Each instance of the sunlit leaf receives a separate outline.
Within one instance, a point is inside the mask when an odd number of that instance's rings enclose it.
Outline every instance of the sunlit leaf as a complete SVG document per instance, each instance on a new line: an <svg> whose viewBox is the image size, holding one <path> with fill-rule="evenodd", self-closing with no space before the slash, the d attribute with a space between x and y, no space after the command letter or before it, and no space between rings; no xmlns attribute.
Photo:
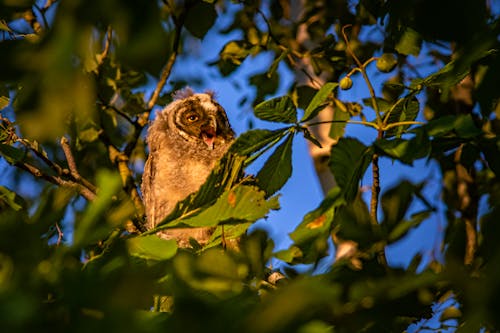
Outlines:
<svg viewBox="0 0 500 333"><path fill-rule="evenodd" d="M397 51L401 54L406 55L412 55L417 56L419 55L422 42L422 39L418 32L409 27L406 27L395 47L396 51Z"/></svg>
<svg viewBox="0 0 500 333"><path fill-rule="evenodd" d="M26 204L23 198L21 197L16 193L10 190L3 186L0 186L0 207L1 207L3 203L7 205L11 208L17 211L21 210L25 205Z"/></svg>
<svg viewBox="0 0 500 333"><path fill-rule="evenodd" d="M232 153L228 153L218 162L205 182L198 191L190 195L178 203L174 209L165 219L161 224L177 219L185 215L202 207L208 206L214 203L223 192L232 187L233 184L241 178L243 170L244 161L246 160L246 156L242 156Z"/></svg>
<svg viewBox="0 0 500 333"><path fill-rule="evenodd" d="M154 230L156 231L175 226L185 226L202 227L215 226L221 223L242 223L255 221L267 215L271 209L276 209L279 207L277 198L265 199L265 193L258 188L253 186L241 185L233 188L222 194L213 205L203 210L197 214L183 216L166 224L161 224Z"/></svg>
<svg viewBox="0 0 500 333"><path fill-rule="evenodd" d="M288 55L288 51L282 51L274 60L266 74L268 78L271 78L274 74L278 68L279 65L284 58Z"/></svg>
<svg viewBox="0 0 500 333"><path fill-rule="evenodd" d="M326 101L328 97L334 89L338 86L338 82L328 82L322 86L320 90L315 94L312 100L305 110L303 116L299 122L304 122L309 120L315 117L326 105L325 101Z"/></svg>
<svg viewBox="0 0 500 333"><path fill-rule="evenodd" d="M289 96L282 96L265 101L257 105L254 109L254 114L259 118L265 120L274 122L293 123L297 122L297 111L295 106L293 102Z"/></svg>
<svg viewBox="0 0 500 333"><path fill-rule="evenodd" d="M263 166L256 176L258 185L270 196L283 187L292 174L292 152L293 134L289 134L283 143L279 145Z"/></svg>
<svg viewBox="0 0 500 333"><path fill-rule="evenodd" d="M329 136L333 139L338 139L344 135L347 122L351 117L349 113L347 112L342 111L339 107L336 107L334 111L332 124L330 125L330 129Z"/></svg>
<svg viewBox="0 0 500 333"><path fill-rule="evenodd" d="M220 53L221 60L230 62L239 66L245 58L252 53L252 49L251 51L252 46L244 41L229 41L223 48Z"/></svg>
<svg viewBox="0 0 500 333"><path fill-rule="evenodd" d="M10 102L9 94L9 90L5 87L2 85L0 85L0 110L1 110L8 106Z"/></svg>
<svg viewBox="0 0 500 333"><path fill-rule="evenodd" d="M172 239L170 240L166 240L161 238L156 235L149 235L145 236L142 236L130 238L126 242L130 255L144 259L149 260L167 260L171 258L176 254L177 250L177 245L176 240Z"/></svg>
<svg viewBox="0 0 500 333"><path fill-rule="evenodd" d="M288 249L274 253L279 258L290 263L305 263L316 262L317 259L325 255L328 247L327 242L330 236L331 225L337 208L345 204L345 200L343 199L341 189L335 186L327 195L317 208L305 215L302 221L290 235L290 237L295 243Z"/></svg>

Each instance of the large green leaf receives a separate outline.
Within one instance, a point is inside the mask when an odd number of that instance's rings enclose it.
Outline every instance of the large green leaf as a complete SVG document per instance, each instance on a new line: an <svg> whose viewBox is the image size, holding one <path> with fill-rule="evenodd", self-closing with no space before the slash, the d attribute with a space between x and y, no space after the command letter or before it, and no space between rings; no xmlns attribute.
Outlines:
<svg viewBox="0 0 500 333"><path fill-rule="evenodd" d="M171 227L187 226L200 227L204 227L215 226L222 223L238 223L253 222L267 215L271 209L278 209L279 205L276 197L266 200L266 193L254 186L244 185L239 185L223 193L214 204L202 210L191 214L187 214L165 224L159 225L154 231L165 229Z"/></svg>
<svg viewBox="0 0 500 333"><path fill-rule="evenodd" d="M357 193L360 181L371 161L374 152L372 147L367 147L357 139L351 138L341 138L337 144L332 147L329 165L337 183L342 189L345 195L345 198L349 201L353 200Z"/></svg>
<svg viewBox="0 0 500 333"><path fill-rule="evenodd" d="M293 133L288 135L284 142L279 145L263 166L256 176L258 185L270 196L280 189L285 184L292 174L292 145L294 136Z"/></svg>
<svg viewBox="0 0 500 333"><path fill-rule="evenodd" d="M223 192L232 187L232 185L242 177L244 161L246 160L246 156L242 156L229 152L218 162L205 182L198 191L190 195L185 199L177 203L176 207L174 209L164 220L160 225L179 218L188 213L213 204Z"/></svg>
<svg viewBox="0 0 500 333"><path fill-rule="evenodd" d="M328 103L325 103L328 97L334 89L338 86L338 82L330 82L323 85L319 91L315 94L312 100L304 112L304 114L300 122L304 122L309 120L315 117Z"/></svg>
<svg viewBox="0 0 500 333"><path fill-rule="evenodd" d="M131 238L126 241L127 247L130 255L144 259L149 260L167 260L171 258L176 254L177 250L177 244L174 239L168 240L163 239L155 235L147 235L145 236L140 236Z"/></svg>
<svg viewBox="0 0 500 333"><path fill-rule="evenodd" d="M254 110L254 114L259 118L265 120L274 122L293 123L297 123L297 111L295 106L292 100L289 96L283 96L281 97L277 97L263 102L257 105Z"/></svg>

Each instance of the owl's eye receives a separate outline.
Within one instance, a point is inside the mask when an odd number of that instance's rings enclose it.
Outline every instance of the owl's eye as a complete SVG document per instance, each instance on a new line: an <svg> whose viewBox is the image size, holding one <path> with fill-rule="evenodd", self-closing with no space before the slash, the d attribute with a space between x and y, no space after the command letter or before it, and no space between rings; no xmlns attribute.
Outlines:
<svg viewBox="0 0 500 333"><path fill-rule="evenodd" d="M199 116L194 114L190 114L192 115L188 115L186 118L187 121L190 122L194 122L198 120L199 118Z"/></svg>

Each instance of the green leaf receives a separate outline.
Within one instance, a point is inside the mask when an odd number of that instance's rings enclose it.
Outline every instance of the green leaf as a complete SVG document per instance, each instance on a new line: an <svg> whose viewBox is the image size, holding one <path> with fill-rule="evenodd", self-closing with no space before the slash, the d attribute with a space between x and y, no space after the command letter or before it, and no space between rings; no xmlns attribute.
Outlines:
<svg viewBox="0 0 500 333"><path fill-rule="evenodd" d="M331 124L330 129L329 136L333 139L338 139L343 136L344 136L345 130L346 124L347 126L347 121L350 120L350 116L349 112L345 112L341 110L338 106L336 106L334 111L333 118L334 122Z"/></svg>
<svg viewBox="0 0 500 333"><path fill-rule="evenodd" d="M315 94L312 100L306 109L302 118L299 122L304 122L309 120L315 117L327 104L325 102L333 90L338 86L338 82L330 82L323 85L319 91Z"/></svg>
<svg viewBox="0 0 500 333"><path fill-rule="evenodd" d="M283 250L278 251L274 253L273 254L274 257L287 263L293 263L298 261L304 255L302 251L298 246L292 245L290 248Z"/></svg>
<svg viewBox="0 0 500 333"><path fill-rule="evenodd" d="M283 143L278 146L272 155L271 155L257 175L257 185L265 191L268 196L272 195L282 187L290 177L292 173L292 152L293 134L289 134Z"/></svg>
<svg viewBox="0 0 500 333"><path fill-rule="evenodd" d="M0 209L2 205L2 203L4 203L14 210L17 211L21 210L25 205L25 202L23 198L16 193L6 188L7 187L0 186Z"/></svg>
<svg viewBox="0 0 500 333"><path fill-rule="evenodd" d="M9 95L9 91L4 85L0 86L0 110L1 110L5 108L9 105L10 101Z"/></svg>
<svg viewBox="0 0 500 333"><path fill-rule="evenodd" d="M329 192L325 198L316 209L306 214L301 222L294 231L290 233L290 238L295 242L289 249L278 252L274 255L289 263L311 263L316 261L327 254L328 246L328 240L330 236L331 226L337 209L345 204L340 187L334 187Z"/></svg>
<svg viewBox="0 0 500 333"><path fill-rule="evenodd" d="M373 155L373 148L367 147L357 139L351 138L341 138L337 144L332 147L329 165L337 183L342 189L345 195L346 200L349 201L353 200L358 191L359 183L370 163Z"/></svg>
<svg viewBox="0 0 500 333"><path fill-rule="evenodd" d="M15 163L19 162L24 158L25 154L23 150L10 145L0 143L0 154L5 158L7 162L12 164Z"/></svg>
<svg viewBox="0 0 500 333"><path fill-rule="evenodd" d="M452 116L450 115L431 120L430 122L422 126L427 132L429 136L439 137L446 136L450 136L449 134L453 131L454 136L464 139L470 139L479 136L483 133L481 129L477 127L471 115L464 115Z"/></svg>
<svg viewBox="0 0 500 333"><path fill-rule="evenodd" d="M417 56L419 55L422 42L422 39L419 33L412 29L413 28L406 27L395 47L395 50L399 53L405 55L412 55Z"/></svg>
<svg viewBox="0 0 500 333"><path fill-rule="evenodd" d="M282 51L274 60L266 74L267 77L269 78L273 77L274 74L278 68L279 65L282 60L285 59L289 52L287 51Z"/></svg>
<svg viewBox="0 0 500 333"><path fill-rule="evenodd" d="M75 226L73 244L74 242L74 247L81 247L96 242L107 235L112 230L118 226L106 223L106 217L109 216L113 202L113 198L121 189L122 185L120 176L107 170L102 170L97 175L97 185L99 189L97 197L87 207L81 218Z"/></svg>
<svg viewBox="0 0 500 333"><path fill-rule="evenodd" d="M208 242L203 248L206 249L222 244L222 229L224 230L224 238L226 241L239 238L246 233L249 227L253 225L253 221L251 222L246 222L234 224L223 224L223 229L221 225L218 225L216 229L212 234Z"/></svg>
<svg viewBox="0 0 500 333"><path fill-rule="evenodd" d="M387 238L388 243L393 243L401 239L407 234L409 230L418 226L430 216L430 211L424 211L414 214L409 221L402 221L392 227Z"/></svg>
<svg viewBox="0 0 500 333"><path fill-rule="evenodd" d="M161 238L156 235L147 235L145 236L140 236L131 238L126 241L127 247L130 255L144 259L149 260L167 260L171 258L176 254L177 250L177 245L176 240L172 239L170 240L166 240Z"/></svg>
<svg viewBox="0 0 500 333"><path fill-rule="evenodd" d="M269 144L276 140L278 140L286 133L286 129L280 129L272 131L266 130L257 129L248 131L239 136L235 142L231 145L230 150L232 152L244 156L252 154L262 149Z"/></svg>
<svg viewBox="0 0 500 333"><path fill-rule="evenodd" d="M405 216L412 202L414 194L418 189L415 185L407 181L403 181L396 186L386 191L381 198L381 204L384 215L383 225L385 225L390 228L399 223Z"/></svg>
<svg viewBox="0 0 500 333"><path fill-rule="evenodd" d="M164 224L189 214L203 207L207 207L213 204L222 193L228 189L230 189L236 181L240 180L243 174L243 168L246 157L229 152L217 163L205 182L198 191L190 195L185 199L177 203L174 209L164 220L161 224Z"/></svg>
<svg viewBox="0 0 500 333"><path fill-rule="evenodd" d="M292 100L289 96L282 96L265 101L257 105L254 110L254 114L260 119L274 122L293 123L297 123L297 111L295 106Z"/></svg>
<svg viewBox="0 0 500 333"><path fill-rule="evenodd" d="M406 97L402 100L398 100L391 110L389 112L387 116L386 124L391 124L399 122L408 121L414 121L418 114L420 105L417 99L411 95L411 96ZM386 131L386 137L398 136L398 137L406 131L406 129L410 127L410 125L405 125L401 126L394 127Z"/></svg>
<svg viewBox="0 0 500 333"><path fill-rule="evenodd" d="M159 225L153 232L171 227L185 226L204 227L215 226L222 223L238 223L253 222L265 216L272 209L276 209L279 207L277 198L265 199L265 192L254 186L244 185L240 185L223 193L214 204L202 210L197 214L188 214L170 222Z"/></svg>
<svg viewBox="0 0 500 333"><path fill-rule="evenodd" d="M244 41L229 41L224 47L220 53L220 57L223 62L228 61L233 64L240 65L245 58L252 52L252 46L248 43Z"/></svg>
<svg viewBox="0 0 500 333"><path fill-rule="evenodd" d="M399 138L387 139L380 139L375 141L375 147L381 151L380 154L386 155L403 163L411 165L415 160L423 158L429 155L431 151L431 143L427 134L423 131L418 131L416 136L408 140Z"/></svg>
<svg viewBox="0 0 500 333"><path fill-rule="evenodd" d="M248 265L236 261L235 258L228 253L220 249L213 248L203 252L199 255L193 255L186 252L181 252L174 258L173 265L177 278L181 280L194 291L201 290L204 296L208 294L216 295L218 301L226 297L237 295L242 291L244 284L242 280L247 277L249 270Z"/></svg>
<svg viewBox="0 0 500 333"><path fill-rule="evenodd" d="M194 6L188 8L185 20L184 25L189 32L194 36L200 39L202 39L213 25L217 18L217 13L213 4L204 1L195 3Z"/></svg>
<svg viewBox="0 0 500 333"><path fill-rule="evenodd" d="M392 106L392 103L383 98L377 97L376 100L377 106L380 112L383 113L389 111ZM372 98L365 98L362 100L364 105L368 107L373 108L373 103Z"/></svg>

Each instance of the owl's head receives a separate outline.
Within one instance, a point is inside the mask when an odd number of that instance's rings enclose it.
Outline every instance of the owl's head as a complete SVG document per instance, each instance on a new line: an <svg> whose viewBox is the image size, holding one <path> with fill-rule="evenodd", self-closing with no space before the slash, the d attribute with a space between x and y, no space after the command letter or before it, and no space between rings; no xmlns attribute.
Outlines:
<svg viewBox="0 0 500 333"><path fill-rule="evenodd" d="M158 114L156 119L153 124L151 130L155 127L169 135L177 135L181 137L185 140L196 144L201 143L201 146L205 146L209 149L215 149L217 145L222 143L226 144L234 138L234 133L229 124L225 111L215 99L212 92L200 93L194 93L189 87L174 94L174 101Z"/></svg>

